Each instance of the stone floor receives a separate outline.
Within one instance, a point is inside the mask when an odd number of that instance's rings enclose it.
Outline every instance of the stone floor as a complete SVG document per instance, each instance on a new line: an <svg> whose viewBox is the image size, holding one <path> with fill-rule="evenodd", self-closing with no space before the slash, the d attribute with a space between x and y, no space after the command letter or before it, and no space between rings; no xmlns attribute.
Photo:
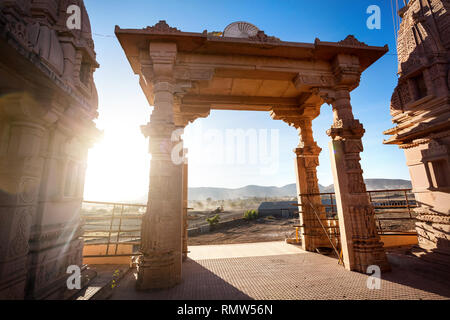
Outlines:
<svg viewBox="0 0 450 320"><path fill-rule="evenodd" d="M190 252L188 261L183 264L183 280L181 284L171 289L139 292L134 289L135 273L131 272L124 277L112 294L111 299L177 299L181 300L224 299L278 299L282 300L297 299L438 299L450 299L450 287L442 283L426 278L419 274L409 270L411 261L404 261L396 257L392 267L392 272L382 275L381 289L367 289L368 275L347 271L334 258L303 251L297 247L283 242L267 242L260 243L200 246L189 247Z"/></svg>

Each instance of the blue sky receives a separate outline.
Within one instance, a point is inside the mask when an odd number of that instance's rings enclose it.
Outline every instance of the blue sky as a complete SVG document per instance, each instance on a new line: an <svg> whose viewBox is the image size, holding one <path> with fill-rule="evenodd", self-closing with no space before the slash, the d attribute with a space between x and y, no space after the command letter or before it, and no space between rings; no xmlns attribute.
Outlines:
<svg viewBox="0 0 450 320"><path fill-rule="evenodd" d="M164 19L170 25L183 31L200 32L206 29L210 31L221 31L230 23L236 21L248 21L264 31L285 41L306 42L312 43L316 37L324 41L340 41L351 33L366 44L382 46L388 43L390 52L374 64L363 74L359 88L352 92L353 113L363 124L366 130L363 142L365 150L361 155L364 178L391 178L410 179L403 152L395 146L382 145L383 131L393 126L389 112L390 98L397 81L397 59L390 1L369 0L287 1L167 1L139 0L130 1L114 0L84 0L89 14L98 60L101 67L94 73L99 96L99 117L96 124L104 131L104 138L90 151L84 198L95 200L136 200L147 192L150 157L146 141L140 132L139 126L148 122L152 109L148 104L117 40L114 36L114 25L124 28L142 28ZM251 184L281 186L295 181L293 150L298 143L297 131L283 122L272 120L267 112L213 111L208 118L198 120L187 127L185 136L191 135L195 130L248 128L278 130L279 136L279 170L272 174L261 174L260 165L207 165L190 161L189 186L239 187ZM322 148L318 170L319 183L326 185L333 183L328 152L329 137L325 133L332 123L331 106L324 105L318 118L313 121L314 138ZM375 4L381 8L381 30L369 30L365 24L369 16L366 12L367 7ZM190 158L202 158L202 150L190 145Z"/></svg>

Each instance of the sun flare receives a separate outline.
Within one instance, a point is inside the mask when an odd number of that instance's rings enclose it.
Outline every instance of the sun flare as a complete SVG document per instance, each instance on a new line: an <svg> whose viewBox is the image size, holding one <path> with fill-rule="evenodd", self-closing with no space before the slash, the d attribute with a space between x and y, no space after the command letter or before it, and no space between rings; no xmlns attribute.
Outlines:
<svg viewBox="0 0 450 320"><path fill-rule="evenodd" d="M148 181L150 162L150 156L148 152L148 142L139 131L139 127L119 127L111 125L106 125L103 138L89 151L84 197L86 200L109 201L116 201L133 200L142 202L148 190Z"/></svg>

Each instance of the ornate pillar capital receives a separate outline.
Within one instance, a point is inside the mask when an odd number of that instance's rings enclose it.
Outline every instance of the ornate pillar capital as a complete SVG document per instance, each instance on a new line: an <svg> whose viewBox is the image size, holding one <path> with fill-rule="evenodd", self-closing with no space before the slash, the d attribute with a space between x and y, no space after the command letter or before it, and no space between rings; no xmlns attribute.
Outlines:
<svg viewBox="0 0 450 320"><path fill-rule="evenodd" d="M155 82L174 82L174 68L177 52L177 47L175 43L157 42L150 42L149 53L153 68L153 74Z"/></svg>
<svg viewBox="0 0 450 320"><path fill-rule="evenodd" d="M350 98L349 88L345 86L338 86L332 89L332 93L323 93L332 96L332 98L328 98L333 110L333 124L329 130L327 130L327 134L334 140L339 140L348 138L359 139L362 137L365 131L361 123L356 119L354 119Z"/></svg>
<svg viewBox="0 0 450 320"><path fill-rule="evenodd" d="M335 101L335 91L331 88L329 88L315 87L311 89L311 92L315 95L319 97L326 103L330 105Z"/></svg>
<svg viewBox="0 0 450 320"><path fill-rule="evenodd" d="M332 69L334 76L335 84L339 86L346 86L350 88L356 88L359 84L361 74L359 58L356 56L344 54L338 54L334 59L332 63Z"/></svg>
<svg viewBox="0 0 450 320"><path fill-rule="evenodd" d="M331 137L333 140L352 139L361 139L365 132L362 124L356 119L348 120L338 119L332 124L331 128L326 131L327 135Z"/></svg>

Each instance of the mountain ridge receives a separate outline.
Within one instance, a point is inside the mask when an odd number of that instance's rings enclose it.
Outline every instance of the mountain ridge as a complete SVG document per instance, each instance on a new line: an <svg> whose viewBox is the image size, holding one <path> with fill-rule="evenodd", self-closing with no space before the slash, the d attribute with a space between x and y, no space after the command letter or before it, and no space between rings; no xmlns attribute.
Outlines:
<svg viewBox="0 0 450 320"><path fill-rule="evenodd" d="M292 183L281 187L271 186L248 185L240 188L203 187L197 187L189 188L189 200L205 200L210 197L213 200L222 200L255 197L279 197L290 196L295 197L297 193L296 188L296 184ZM406 189L411 188L411 180L395 179L365 179L367 190L402 189ZM334 192L334 185L324 186L319 184L320 193Z"/></svg>

